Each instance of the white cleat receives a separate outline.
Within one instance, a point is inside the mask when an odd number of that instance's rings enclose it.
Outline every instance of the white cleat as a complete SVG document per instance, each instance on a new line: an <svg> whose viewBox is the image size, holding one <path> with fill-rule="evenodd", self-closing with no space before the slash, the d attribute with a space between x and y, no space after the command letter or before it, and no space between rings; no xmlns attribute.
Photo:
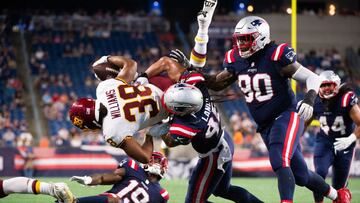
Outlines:
<svg viewBox="0 0 360 203"><path fill-rule="evenodd" d="M203 6L202 10L199 12L197 17L198 23L200 29L205 29L207 30L210 25L215 9L217 5L217 0L205 0Z"/></svg>
<svg viewBox="0 0 360 203"><path fill-rule="evenodd" d="M53 191L54 197L58 199L59 202L64 203L71 203L75 202L75 198L74 196L67 185L64 183L54 183L53 186Z"/></svg>

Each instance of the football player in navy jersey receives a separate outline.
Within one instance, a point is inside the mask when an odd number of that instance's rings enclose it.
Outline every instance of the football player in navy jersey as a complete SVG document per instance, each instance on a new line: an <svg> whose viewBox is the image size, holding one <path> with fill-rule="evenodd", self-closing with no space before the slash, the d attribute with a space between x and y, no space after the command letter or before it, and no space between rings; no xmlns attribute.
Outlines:
<svg viewBox="0 0 360 203"><path fill-rule="evenodd" d="M240 20L236 26L233 36L233 48L226 53L224 63L225 70L216 75L206 77L207 83L209 88L215 90L219 90L223 89L237 80L253 118L258 126L257 130L261 135L268 149L270 161L273 170L276 174L278 179L278 188L282 203L292 203L294 194L295 184L306 187L313 191L328 197L337 202L347 202L340 197L347 195L346 191L341 190L337 191L325 182L323 178L317 174L308 170L300 148L299 139L304 127L304 121L312 117L313 110L313 106L321 81L319 76L306 68L296 61L296 54L293 49L284 43L280 44L276 44L270 40L270 28L267 22L262 18L255 16L249 16ZM295 98L290 86L290 77L299 82L306 83L307 91L297 110Z"/></svg>
<svg viewBox="0 0 360 203"><path fill-rule="evenodd" d="M360 110L358 104L358 100L355 94L347 84L340 85L341 81L339 76L332 71L324 71L319 75L323 79L317 99L315 101L313 118L319 119L321 129L316 137L314 157L315 171L325 179L327 175L330 165L333 169L332 186L336 189L346 188L347 184L350 168L354 152L356 141L360 136ZM317 203L323 202L323 196L320 194L314 193L314 198ZM311 119L306 123L309 124L312 119ZM348 196L351 198L350 191Z"/></svg>
<svg viewBox="0 0 360 203"><path fill-rule="evenodd" d="M159 183L160 180L164 175L168 169L168 159L159 152L153 152L150 162L142 166L136 161L127 158L120 162L118 168L113 173L101 174L96 174L89 176L74 176L70 179L86 186L97 185L106 185L113 184L112 188L104 193L96 196L81 197L76 199L76 203L119 203L117 202L132 203L140 202L149 203L163 203L168 201L169 197L167 190L162 188Z"/></svg>
<svg viewBox="0 0 360 203"><path fill-rule="evenodd" d="M249 203L260 203L260 200L243 188L229 184L232 176L232 158L234 151L234 147L232 139L227 132L222 129L219 115L216 108L211 100L210 95L204 83L204 77L198 73L190 73L182 77L183 83L179 83L171 86L163 95L162 99L164 107L174 116L170 121L169 132L162 135L163 141L170 147L174 147L178 145L186 145L190 143L199 154L200 158L196 166L193 170L190 179L185 202L190 203L190 202L201 203L208 202L207 200L211 194L236 202Z"/></svg>

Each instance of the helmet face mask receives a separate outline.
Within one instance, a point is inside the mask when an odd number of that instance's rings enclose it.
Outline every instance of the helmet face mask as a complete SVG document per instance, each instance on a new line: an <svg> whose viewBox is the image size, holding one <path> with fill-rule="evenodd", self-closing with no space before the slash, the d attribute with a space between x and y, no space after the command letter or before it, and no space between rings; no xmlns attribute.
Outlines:
<svg viewBox="0 0 360 203"><path fill-rule="evenodd" d="M168 169L168 160L164 155L159 152L154 152L153 151L152 156L148 164L144 164L143 166L144 170L151 174L159 176L161 178L163 178Z"/></svg>
<svg viewBox="0 0 360 203"><path fill-rule="evenodd" d="M100 103L99 103L93 99L89 98L81 98L72 104L72 105L69 110L69 117L74 126L75 126L82 130L96 130L101 129L101 124L98 123L99 115L99 109Z"/></svg>
<svg viewBox="0 0 360 203"><path fill-rule="evenodd" d="M322 82L320 86L319 93L320 98L329 99L333 97L338 93L340 84L341 82L340 77L337 75L332 71L323 71L320 75L321 79L322 77Z"/></svg>
<svg viewBox="0 0 360 203"><path fill-rule="evenodd" d="M241 19L238 23L235 28L235 30L232 37L233 41L233 48L238 51L240 56L244 58L248 58L249 57L256 52L262 49L266 44L270 43L270 28L267 22L263 19L259 17L255 16L249 16Z"/></svg>
<svg viewBox="0 0 360 203"><path fill-rule="evenodd" d="M164 92L162 99L162 103L165 108L169 113L181 116L187 115L189 114L198 112L202 107L203 103L203 96L200 90L194 86L189 84L183 83L179 83L171 86Z"/></svg>

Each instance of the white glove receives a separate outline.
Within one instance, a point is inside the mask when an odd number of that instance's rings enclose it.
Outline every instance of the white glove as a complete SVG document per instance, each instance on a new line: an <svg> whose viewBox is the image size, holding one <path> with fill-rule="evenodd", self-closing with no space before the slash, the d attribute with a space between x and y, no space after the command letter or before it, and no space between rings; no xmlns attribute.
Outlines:
<svg viewBox="0 0 360 203"><path fill-rule="evenodd" d="M298 111L299 116L306 121L307 120L311 118L313 114L313 106L310 105L306 103L302 102L297 106L300 106Z"/></svg>
<svg viewBox="0 0 360 203"><path fill-rule="evenodd" d="M356 135L353 132L350 136L341 138L336 138L336 142L334 144L335 151L341 151L349 147L352 143L356 141L357 139Z"/></svg>
<svg viewBox="0 0 360 203"><path fill-rule="evenodd" d="M103 56L92 64L92 66L95 66L102 63L107 63L108 61L108 59L109 55L105 56Z"/></svg>
<svg viewBox="0 0 360 203"><path fill-rule="evenodd" d="M85 185L85 186L90 184L92 182L92 178L89 176L72 176L70 179L70 181L75 181L79 183L80 184Z"/></svg>
<svg viewBox="0 0 360 203"><path fill-rule="evenodd" d="M160 124L157 124L151 127L148 132L147 134L153 137L161 137L163 135L167 134L169 130L170 126L168 123L164 123Z"/></svg>

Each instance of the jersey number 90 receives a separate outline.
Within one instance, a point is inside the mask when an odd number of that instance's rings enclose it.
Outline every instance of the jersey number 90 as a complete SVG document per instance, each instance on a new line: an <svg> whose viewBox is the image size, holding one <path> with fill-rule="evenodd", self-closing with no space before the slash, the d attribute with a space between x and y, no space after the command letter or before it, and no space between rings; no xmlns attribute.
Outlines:
<svg viewBox="0 0 360 203"><path fill-rule="evenodd" d="M247 103L250 103L254 101L254 99L258 101L258 102L262 102L271 99L273 95L273 92L270 75L269 75L265 73L260 73L262 74L255 74L255 75L251 77L248 75L239 75L238 78L238 82L239 86L244 94L245 94L245 98Z"/></svg>

